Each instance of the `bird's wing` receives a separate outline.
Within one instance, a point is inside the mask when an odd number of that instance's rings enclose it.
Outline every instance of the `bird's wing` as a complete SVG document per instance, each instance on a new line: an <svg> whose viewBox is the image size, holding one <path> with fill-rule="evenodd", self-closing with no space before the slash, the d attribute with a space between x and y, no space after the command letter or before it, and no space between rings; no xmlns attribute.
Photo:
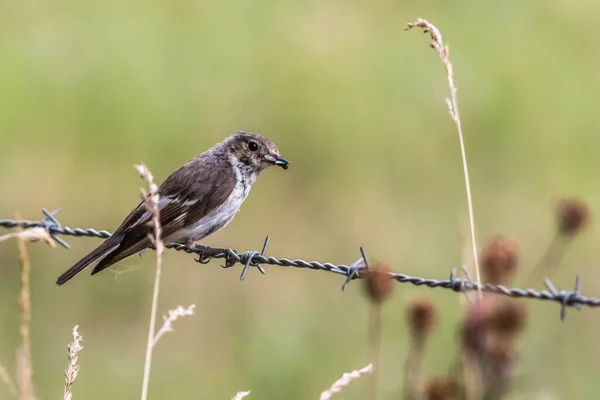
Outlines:
<svg viewBox="0 0 600 400"><path fill-rule="evenodd" d="M163 238L198 221L224 202L229 197L236 185L237 181L235 175L229 170L224 171L220 168L204 168L200 165L191 163L200 163L202 160L195 160L185 165L169 176L158 189L159 197L159 214ZM148 235L152 233L151 214L146 209L143 200L125 219L121 225L115 232L122 232L123 238L121 245L105 262L113 263L150 246Z"/></svg>

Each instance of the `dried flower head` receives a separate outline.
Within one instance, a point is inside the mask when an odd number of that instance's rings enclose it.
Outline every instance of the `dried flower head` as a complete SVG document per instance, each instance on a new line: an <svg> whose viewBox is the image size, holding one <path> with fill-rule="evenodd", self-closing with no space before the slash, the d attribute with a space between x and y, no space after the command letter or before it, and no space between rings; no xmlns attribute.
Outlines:
<svg viewBox="0 0 600 400"><path fill-rule="evenodd" d="M515 272L518 261L518 244L512 239L501 235L497 235L491 239L483 251L481 259L484 275L486 282L494 284L501 284L507 281Z"/></svg>
<svg viewBox="0 0 600 400"><path fill-rule="evenodd" d="M560 234L564 235L571 236L576 234L586 227L589 220L589 210L587 204L578 199L570 198L560 199L557 207L556 214L558 222L558 229Z"/></svg>
<svg viewBox="0 0 600 400"><path fill-rule="evenodd" d="M458 385L456 381L452 379L448 378L433 378L427 382L425 389L425 398L428 400L448 400L455 399L458 393Z"/></svg>
<svg viewBox="0 0 600 400"><path fill-rule="evenodd" d="M394 281L390 271L385 265L379 265L377 267L371 268L367 271L363 280L364 289L369 299L375 303L381 303L389 297L393 291L394 287Z"/></svg>
<svg viewBox="0 0 600 400"><path fill-rule="evenodd" d="M413 299L407 306L406 313L407 322L413 339L425 338L431 331L435 322L436 312L434 304L427 298L422 297Z"/></svg>
<svg viewBox="0 0 600 400"><path fill-rule="evenodd" d="M519 334L524 328L526 320L526 313L524 304L513 300L504 300L495 305L493 313L491 317L491 329L496 333L504 337L509 336L511 337Z"/></svg>
<svg viewBox="0 0 600 400"><path fill-rule="evenodd" d="M493 304L489 296L485 295L468 306L465 319L461 327L461 335L462 347L467 353L474 354L481 353L486 346L489 334L490 321L494 313Z"/></svg>

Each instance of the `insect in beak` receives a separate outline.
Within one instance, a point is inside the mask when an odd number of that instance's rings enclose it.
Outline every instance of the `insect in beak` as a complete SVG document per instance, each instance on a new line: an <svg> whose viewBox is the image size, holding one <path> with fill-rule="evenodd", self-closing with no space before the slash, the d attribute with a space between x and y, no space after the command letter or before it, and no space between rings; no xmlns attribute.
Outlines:
<svg viewBox="0 0 600 400"><path fill-rule="evenodd" d="M268 154L263 157L268 161L273 163L274 165L279 166L285 170L289 168L289 162L285 159L279 156L276 156Z"/></svg>

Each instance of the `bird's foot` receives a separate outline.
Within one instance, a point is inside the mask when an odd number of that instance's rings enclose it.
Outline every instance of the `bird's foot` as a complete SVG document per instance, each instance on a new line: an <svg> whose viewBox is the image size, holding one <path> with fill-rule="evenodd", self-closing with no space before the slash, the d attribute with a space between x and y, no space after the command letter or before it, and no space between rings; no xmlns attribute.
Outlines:
<svg viewBox="0 0 600 400"><path fill-rule="evenodd" d="M198 254L198 258L194 260L202 264L206 264L214 258L224 258L226 262L225 263L225 267L229 267L234 266L236 262L235 258L233 258L229 249L219 248L214 248L197 244L192 244L194 245L190 247Z"/></svg>
<svg viewBox="0 0 600 400"><path fill-rule="evenodd" d="M227 249L225 253L225 265L221 265L222 268L229 268L235 266L235 264L239 261L235 258L237 253L235 250Z"/></svg>
<svg viewBox="0 0 600 400"><path fill-rule="evenodd" d="M210 261L212 257L210 257L207 253L208 248L205 246L194 244L195 245L191 246L198 255L198 257L195 261L201 264L208 264Z"/></svg>

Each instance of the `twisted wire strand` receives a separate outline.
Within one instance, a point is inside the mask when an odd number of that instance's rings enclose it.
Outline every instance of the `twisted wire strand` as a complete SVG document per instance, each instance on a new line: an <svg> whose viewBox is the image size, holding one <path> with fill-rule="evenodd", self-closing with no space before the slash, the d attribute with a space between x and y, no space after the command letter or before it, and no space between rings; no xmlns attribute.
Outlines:
<svg viewBox="0 0 600 400"><path fill-rule="evenodd" d="M325 271L345 276L346 280L342 287L343 291L351 280L364 278L367 262L367 258L361 247L362 256L353 265L337 264L299 259L280 258L264 255L270 238L267 237L261 252L257 251L238 252L231 249L221 249L204 246L189 247L184 244L177 243L167 244L166 248L198 255L197 262L205 264L214 259L225 259L224 268L229 268L239 263L244 266L240 279L243 280L251 266L255 267L264 274L261 264ZM534 289L510 288L501 285L483 284L472 281L469 277L465 278L457 278L455 268L451 273L449 279L441 280L411 276L400 273L391 273L392 277L399 283L409 283L416 286L448 289L458 292L464 292L477 290L515 298L532 299L555 302L561 305L561 319L564 320L567 307L573 307L579 310L581 306L600 307L600 298L581 296L581 278L577 276L574 290L557 290L549 280L545 279L545 284L548 289L539 291ZM106 230L74 228L61 226L54 216L59 210L53 212L43 211L46 216L42 221L37 221L6 219L0 219L0 226L6 228L20 227L24 229L39 227L45 228L55 240L68 249L69 245L57 235L63 235L79 237L93 237L106 239L112 234Z"/></svg>

